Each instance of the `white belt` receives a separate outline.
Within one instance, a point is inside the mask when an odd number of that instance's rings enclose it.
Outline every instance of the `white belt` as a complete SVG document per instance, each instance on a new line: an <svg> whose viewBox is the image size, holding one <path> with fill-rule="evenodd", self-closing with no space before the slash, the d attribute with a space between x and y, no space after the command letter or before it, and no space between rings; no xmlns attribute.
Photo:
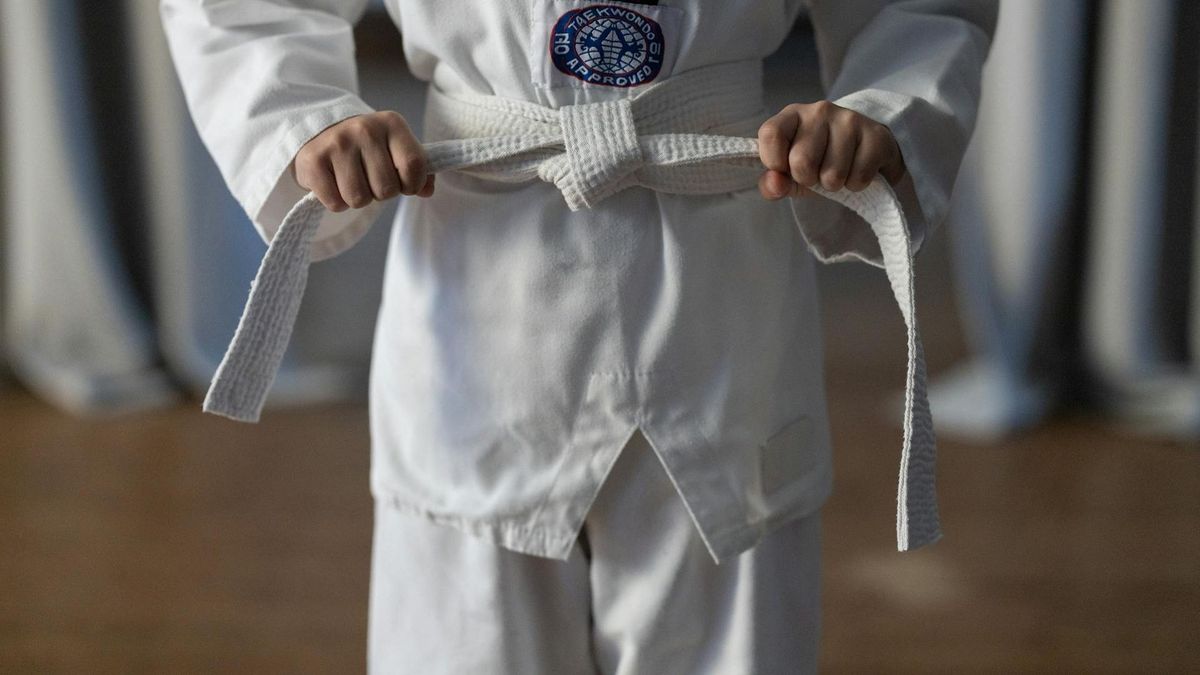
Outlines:
<svg viewBox="0 0 1200 675"><path fill-rule="evenodd" d="M531 103L482 95L430 93L427 133L452 138L425 144L432 172L459 171L490 179L510 182L540 179L557 185L572 210L594 207L606 197L633 185L675 194L715 194L752 188L762 170L756 139L714 134L714 130L746 119L760 109L761 62L743 61L694 70L646 87L634 97L615 101L550 108ZM310 243L323 214L323 205L311 193L300 200L284 218L261 263L237 329L212 382L203 405L204 411L243 421L256 421L285 352L307 280ZM907 328L908 355L903 443L897 499L897 541L900 552L920 547L941 539L935 487L935 440L926 390L926 370L915 316L913 271L908 228L898 199L886 181L877 176L864 191L827 191L817 186L812 191L849 207L869 223L879 243L885 270Z"/></svg>

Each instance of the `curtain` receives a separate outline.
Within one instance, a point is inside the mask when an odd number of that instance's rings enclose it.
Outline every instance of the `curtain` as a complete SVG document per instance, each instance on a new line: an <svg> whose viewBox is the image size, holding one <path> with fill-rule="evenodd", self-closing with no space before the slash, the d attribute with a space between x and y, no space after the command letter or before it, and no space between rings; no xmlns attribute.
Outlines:
<svg viewBox="0 0 1200 675"><path fill-rule="evenodd" d="M36 395L75 413L112 413L172 404L184 393L202 395L231 336L265 247L227 190L188 118L153 0L97 3L67 0L0 0L0 114L4 123L3 182L4 353L11 371ZM387 209L365 241L346 254L314 266L292 344L267 405L364 398L370 347L392 209ZM372 102L398 109L418 122L422 102L413 83L390 83Z"/></svg>
<svg viewBox="0 0 1200 675"><path fill-rule="evenodd" d="M1200 5L1170 0L1087 2L1083 0L1005 0L985 76L979 125L960 174L949 227L954 241L957 290L974 357L936 379L930 389L935 420L944 434L967 439L989 440L1029 428L1060 409L1081 409L1112 418L1143 432L1190 438L1200 431L1200 402L1193 348L1200 337L1200 314L1196 313L1194 232L1200 223L1195 200L1200 52L1193 39L1200 26Z"/></svg>

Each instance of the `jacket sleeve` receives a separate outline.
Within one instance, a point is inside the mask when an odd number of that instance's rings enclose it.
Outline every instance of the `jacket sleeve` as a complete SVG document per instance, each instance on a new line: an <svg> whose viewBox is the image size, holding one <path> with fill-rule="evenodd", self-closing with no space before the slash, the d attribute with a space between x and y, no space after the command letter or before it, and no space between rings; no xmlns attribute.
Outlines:
<svg viewBox="0 0 1200 675"><path fill-rule="evenodd" d="M374 111L358 95L352 26L364 12L367 0L160 0L159 8L168 43L189 110L201 138L233 194L266 242L271 240L289 209L307 192L296 183L288 168L300 147L325 128L348 117ZM366 232L381 210L380 202L363 207L324 215L310 251L313 260L331 257L350 247Z"/></svg>
<svg viewBox="0 0 1200 675"><path fill-rule="evenodd" d="M941 224L947 212L951 192L976 119L983 66L994 31L998 9L998 0L855 0L807 0L821 66L821 77L828 99L887 126L897 140L907 168L907 175L894 187L909 226L912 253L916 255L931 232ZM868 225L852 211L825 199L801 198L791 200L797 223L817 257L826 262L857 259L882 267L879 246Z"/></svg>

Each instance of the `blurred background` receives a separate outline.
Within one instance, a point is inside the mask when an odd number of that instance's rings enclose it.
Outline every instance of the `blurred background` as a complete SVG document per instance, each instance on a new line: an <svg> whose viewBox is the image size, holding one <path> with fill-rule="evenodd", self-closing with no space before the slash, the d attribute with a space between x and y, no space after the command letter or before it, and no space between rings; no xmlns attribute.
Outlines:
<svg viewBox="0 0 1200 675"><path fill-rule="evenodd" d="M901 555L893 548L899 382L904 380L903 326L881 271L855 263L821 267L828 390L835 446L835 491L824 510L823 672L1200 672L1200 236L1200 4L1192 0L1002 0L977 131L960 175L950 219L927 243L918 260L917 292L939 435L939 486L946 538L932 547ZM199 401L232 333L264 246L228 192L187 117L153 0L0 0L0 359L0 672L350 672L364 670L371 525L365 380L391 210L352 251L314 267L291 350L260 425L242 425L201 414ZM422 86L403 69L400 36L382 9L374 6L356 28L363 99L420 121ZM821 98L811 29L803 18L767 67L773 106Z"/></svg>

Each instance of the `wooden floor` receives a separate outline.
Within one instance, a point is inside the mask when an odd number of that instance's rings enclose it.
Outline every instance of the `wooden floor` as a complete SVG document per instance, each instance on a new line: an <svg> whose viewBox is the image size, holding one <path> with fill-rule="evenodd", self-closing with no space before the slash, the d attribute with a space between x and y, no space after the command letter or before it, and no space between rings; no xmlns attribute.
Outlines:
<svg viewBox="0 0 1200 675"><path fill-rule="evenodd" d="M195 402L174 410L107 421L70 419L11 387L0 398L0 672L217 672L342 673L363 671L371 523L366 412L357 405L274 413L255 427L201 415ZM825 510L823 672L1200 672L1200 458L1197 448L1138 440L1092 419L1063 419L1009 443L983 447L940 441L939 480L946 539L925 550L895 553L893 515L900 430L881 419L879 407L903 382L902 328L881 274L864 266L841 266L822 271L829 388L836 446L835 491ZM936 372L964 354L943 262L932 252L918 286L931 370Z"/></svg>
<svg viewBox="0 0 1200 675"><path fill-rule="evenodd" d="M0 673L350 673L364 670L371 522L366 411L360 405L272 412L258 425L240 425L201 414L195 401L177 409L111 420L79 420L54 411L12 386L0 389ZM903 328L881 273L861 265L839 265L821 270L828 384L835 445L835 491L824 511L822 672L1200 672L1200 448L1142 441L1094 419L1064 418L1009 443L973 447L940 439L938 481L946 538L928 549L902 554L894 550L894 503L901 433L879 411L904 380ZM933 238L919 271L920 314L932 374L965 355L949 287L944 238ZM793 72L788 97L812 81L813 59L786 50L774 61L777 81ZM395 60L395 41L384 32L378 40L362 39L362 51Z"/></svg>

